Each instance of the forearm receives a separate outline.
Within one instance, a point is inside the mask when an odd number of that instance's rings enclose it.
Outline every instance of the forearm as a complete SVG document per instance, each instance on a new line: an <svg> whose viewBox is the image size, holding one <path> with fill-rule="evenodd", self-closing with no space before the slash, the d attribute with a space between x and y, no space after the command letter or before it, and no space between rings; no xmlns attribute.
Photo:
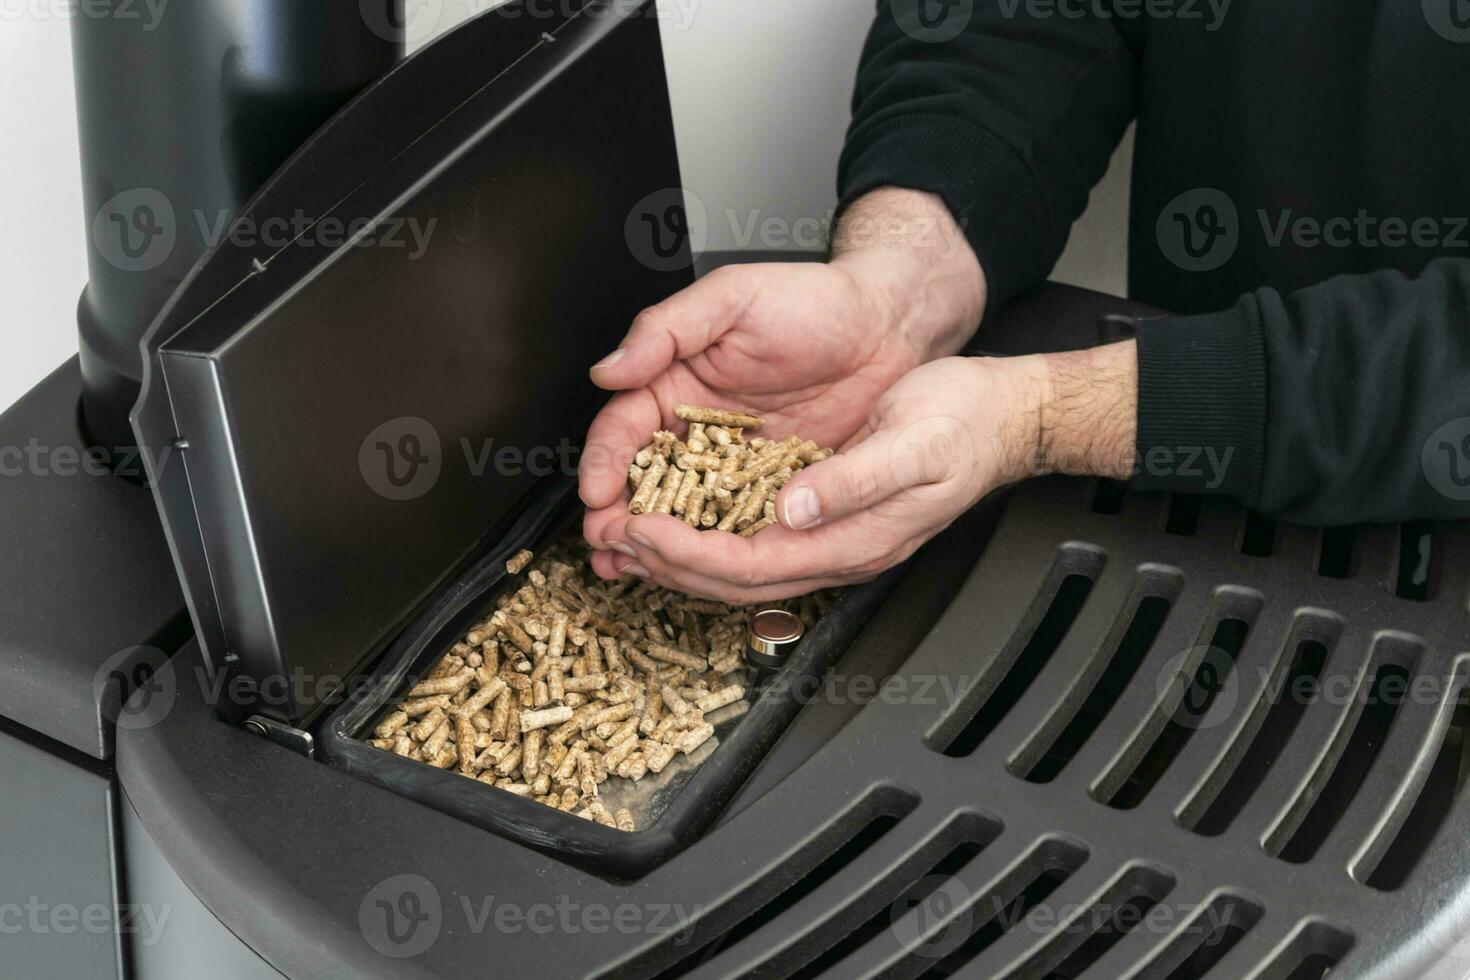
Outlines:
<svg viewBox="0 0 1470 980"><path fill-rule="evenodd" d="M1045 472L1127 479L1135 467L1139 373L1136 343L1130 340L1089 350L1046 355L1046 381L1040 413L1039 457Z"/></svg>
<svg viewBox="0 0 1470 980"><path fill-rule="evenodd" d="M1392 271L1340 277L1288 294L1262 288L1221 313L1140 321L1139 487L1227 493L1270 516L1314 527L1470 516L1470 288L1470 259L1446 258L1431 263L1417 279ZM1150 452L1162 461L1185 444L1216 456L1214 480L1152 464Z"/></svg>
<svg viewBox="0 0 1470 980"><path fill-rule="evenodd" d="M1136 343L1131 340L1089 350L1013 358L1001 361L1012 382L1006 395L1013 401L1012 424L999 437L1003 450L1003 478L1005 482L1052 474L1080 475L1127 479L1135 468L1137 424L1138 366Z"/></svg>
<svg viewBox="0 0 1470 980"><path fill-rule="evenodd" d="M1013 461L1015 478L1052 472L1129 479L1140 489L1225 494L1270 516L1314 526L1466 517L1470 506L1470 260L1445 259L1432 263L1417 280L1392 271L1340 278L1287 295L1261 289L1220 314L1140 321L1138 339L1089 351L1015 359L1013 369L1028 379L1018 389L1026 458Z"/></svg>
<svg viewBox="0 0 1470 980"><path fill-rule="evenodd" d="M845 211L833 232L831 265L844 270L870 294L878 315L912 352L915 365L957 352L974 333L984 314L987 297L986 280L973 251L949 210L936 195L898 188L881 188L858 199Z"/></svg>

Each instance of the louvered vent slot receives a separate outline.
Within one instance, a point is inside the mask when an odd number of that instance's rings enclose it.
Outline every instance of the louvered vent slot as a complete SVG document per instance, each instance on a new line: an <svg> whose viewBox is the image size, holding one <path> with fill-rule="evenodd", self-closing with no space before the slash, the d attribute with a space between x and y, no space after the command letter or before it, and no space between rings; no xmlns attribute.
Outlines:
<svg viewBox="0 0 1470 980"><path fill-rule="evenodd" d="M1122 762L1095 787L1096 798L1117 809L1132 809L1141 804L1200 729L1220 723L1215 714L1216 700L1229 683L1252 621L1259 609L1259 596L1222 589L1221 600L1226 608L1222 609L1205 645L1185 652L1180 665L1180 675L1138 740L1146 749L1135 745L1123 757ZM1182 695L1172 693L1182 687Z"/></svg>
<svg viewBox="0 0 1470 980"><path fill-rule="evenodd" d="M846 907L834 920L853 920L862 917L861 904L872 910L867 918L814 959L789 975L792 980L803 980L818 977L891 928L896 917L928 900L943 882L958 873L999 835L1001 827L994 819L968 813L936 836L932 844L913 856L893 878L898 887L884 891L877 889ZM785 974L777 957L762 963L760 971L774 974ZM937 861L932 855L936 850L943 854Z"/></svg>
<svg viewBox="0 0 1470 980"><path fill-rule="evenodd" d="M1293 814L1311 802L1298 826L1286 837L1289 820L1269 836L1266 850L1291 863L1305 863L1314 856L1348 808L1382 750L1409 689L1409 683L1422 647L1391 636L1382 641L1373 661L1377 664L1366 684L1353 700L1357 719L1343 730L1349 734L1333 750L1293 806ZM1313 796L1311 787L1321 787Z"/></svg>
<svg viewBox="0 0 1470 980"><path fill-rule="evenodd" d="M1401 527L1395 593L1401 598L1424 602L1431 598L1435 560L1433 523L1425 521L1404 523Z"/></svg>
<svg viewBox="0 0 1470 980"><path fill-rule="evenodd" d="M1184 536L1192 536L1197 532L1202 508L1203 499L1199 494L1177 493L1170 495L1165 521L1165 531L1170 534Z"/></svg>
<svg viewBox="0 0 1470 980"><path fill-rule="evenodd" d="M967 757L990 735L1031 686L1056 651L1084 605L1103 563L1101 552L1078 546L1063 547L1049 579L1049 584L1031 606L1019 632L957 708L930 739L930 744L941 746L945 756ZM969 719L954 735L944 737L953 727L955 718Z"/></svg>
<svg viewBox="0 0 1470 980"><path fill-rule="evenodd" d="M727 904L734 916L717 910L699 920L692 937L685 940L678 960L657 975L660 980L679 978L723 949L751 935L826 882L879 841L918 805L916 797L888 788L869 796L826 829L820 840L747 888L742 898Z"/></svg>
<svg viewBox="0 0 1470 980"><path fill-rule="evenodd" d="M1470 769L1470 694L1462 683L1450 712L1450 717L1442 736L1426 781L1419 793L1411 811L1366 883L1377 889L1391 891L1402 886L1425 853L1438 838L1443 825L1463 792Z"/></svg>
<svg viewBox="0 0 1470 980"><path fill-rule="evenodd" d="M1266 977L1279 977L1283 980L1323 980L1331 975L1333 970L1354 944L1351 937L1335 928L1318 923L1312 923L1303 929L1262 975Z"/></svg>
<svg viewBox="0 0 1470 980"><path fill-rule="evenodd" d="M1127 486L1122 482L1104 479L1095 480L1092 486L1090 508L1093 512L1108 515L1121 514L1127 493Z"/></svg>
<svg viewBox="0 0 1470 980"><path fill-rule="evenodd" d="M1202 980L1249 932L1261 919L1264 911L1256 903L1239 896L1223 895L1217 897L1179 930L1165 948L1137 976L1138 980Z"/></svg>
<svg viewBox="0 0 1470 980"><path fill-rule="evenodd" d="M1275 522L1254 512L1248 512L1243 523L1238 546L1241 553L1253 557L1270 557L1274 551L1277 526Z"/></svg>
<svg viewBox="0 0 1470 980"><path fill-rule="evenodd" d="M1352 577L1356 569L1357 529L1352 526L1324 529L1320 535L1317 562L1317 570L1319 574L1329 578L1344 579Z"/></svg>
<svg viewBox="0 0 1470 980"><path fill-rule="evenodd" d="M1241 743L1234 748L1207 782L1204 791L1181 813L1180 824L1204 836L1217 836L1224 833L1261 786L1283 750L1287 746L1310 705L1318 701L1320 680L1329 655L1329 643L1334 643L1342 627L1338 619L1309 612L1298 618L1284 647L1284 651L1241 736Z"/></svg>
<svg viewBox="0 0 1470 980"><path fill-rule="evenodd" d="M956 892L963 895L965 888L956 881L948 887L942 883L905 916L892 925L903 939L910 953L892 973L897 976L936 978L954 975L1016 927L1084 864L1088 855L1082 847L1070 841L1052 840L1039 845L1001 883L965 908L955 909Z"/></svg>
<svg viewBox="0 0 1470 980"><path fill-rule="evenodd" d="M1085 745L1121 697L1127 692L1159 634L1184 581L1181 572L1161 566L1148 566L1142 573L1134 594L1139 597L1104 642L1097 656L1104 665L1100 672L1092 665L1083 675L1074 693L1087 692L1078 705L1074 696L1069 697L1027 747L1009 765L1012 773L1039 784L1054 780Z"/></svg>
<svg viewBox="0 0 1470 980"><path fill-rule="evenodd" d="M1170 893L1175 884L1173 878L1152 868L1138 867L1125 872L1095 905L1059 925L1052 941L1010 976L1044 978L1048 980L1076 980L1116 945L1142 925L1151 910ZM1069 910L1055 909L1056 919L1060 920Z"/></svg>

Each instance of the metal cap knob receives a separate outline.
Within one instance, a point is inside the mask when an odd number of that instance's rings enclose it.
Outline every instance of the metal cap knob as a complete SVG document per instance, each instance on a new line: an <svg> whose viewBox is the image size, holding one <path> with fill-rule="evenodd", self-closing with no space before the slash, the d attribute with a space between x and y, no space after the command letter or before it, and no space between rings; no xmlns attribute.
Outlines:
<svg viewBox="0 0 1470 980"><path fill-rule="evenodd" d="M748 628L746 658L752 665L767 669L778 669L784 665L791 651L803 635L804 625L799 616L781 609L765 609L755 613L749 618Z"/></svg>

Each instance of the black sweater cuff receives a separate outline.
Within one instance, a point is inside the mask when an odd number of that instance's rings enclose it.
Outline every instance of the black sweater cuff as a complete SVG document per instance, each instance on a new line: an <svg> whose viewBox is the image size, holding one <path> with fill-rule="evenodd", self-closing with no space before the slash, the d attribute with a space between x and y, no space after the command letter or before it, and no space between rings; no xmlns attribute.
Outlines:
<svg viewBox="0 0 1470 980"><path fill-rule="evenodd" d="M1000 309L1019 292L1040 284L1050 272L1043 247L1049 225L1048 209L1031 173L1014 149L989 132L955 117L918 115L894 118L851 132L842 155L839 170L840 215L856 198L886 185L933 193L945 202L978 257L987 279L987 317Z"/></svg>
<svg viewBox="0 0 1470 980"><path fill-rule="evenodd" d="M1139 376L1137 454L1133 484L1138 489L1227 494L1252 507L1258 503L1262 484L1268 393L1267 364L1256 298L1248 295L1229 311L1188 317L1169 317L1139 321L1137 333Z"/></svg>

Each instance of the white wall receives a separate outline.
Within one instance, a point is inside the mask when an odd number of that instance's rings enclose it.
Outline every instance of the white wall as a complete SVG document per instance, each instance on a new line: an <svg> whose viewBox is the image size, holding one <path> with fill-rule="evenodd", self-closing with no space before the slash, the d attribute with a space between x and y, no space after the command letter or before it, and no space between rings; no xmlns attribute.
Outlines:
<svg viewBox="0 0 1470 980"><path fill-rule="evenodd" d="M86 280L85 225L82 205L69 41L70 21L54 12L57 4L9 5L8 0L0 0L0 408L7 406L76 350L76 304Z"/></svg>
<svg viewBox="0 0 1470 980"><path fill-rule="evenodd" d="M1092 193L1087 210L1074 226L1067 246L1052 274L1054 280L1121 296L1127 293L1127 227L1134 142L1134 131L1131 127L1114 155L1108 172Z"/></svg>
<svg viewBox="0 0 1470 980"><path fill-rule="evenodd" d="M861 42L874 8L874 0L659 0L684 183L701 205L690 209L697 241L709 249L766 248L820 248L820 230L835 203L835 166L848 116L848 102ZM75 350L75 305L86 278L82 205L66 10L61 0L0 0L0 407L7 406ZM1131 146L1124 146L1058 267L1058 278L1114 292L1123 291L1123 233ZM494 0L409 0L415 46L491 5Z"/></svg>
<svg viewBox="0 0 1470 980"><path fill-rule="evenodd" d="M695 241L708 249L821 249L811 231L828 220L835 205L836 163L849 117L849 103L862 43L875 9L875 0L660 0L680 156ZM1059 280L1121 295L1126 289L1126 221L1133 141L1130 133L1094 195L1053 275Z"/></svg>

